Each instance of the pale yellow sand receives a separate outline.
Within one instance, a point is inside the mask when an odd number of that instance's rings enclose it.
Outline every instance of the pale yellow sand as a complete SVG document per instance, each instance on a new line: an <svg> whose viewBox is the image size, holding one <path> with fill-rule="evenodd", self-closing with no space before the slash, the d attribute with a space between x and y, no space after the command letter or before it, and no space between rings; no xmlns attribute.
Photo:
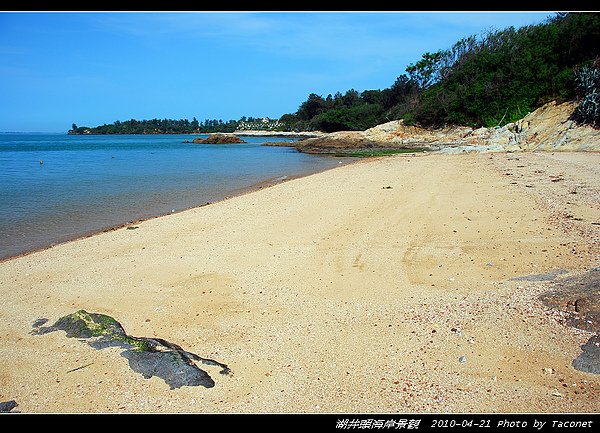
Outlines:
<svg viewBox="0 0 600 433"><path fill-rule="evenodd" d="M598 264L597 247L575 230L566 231L534 197L535 191L519 184L502 171L511 158L508 154L403 156L363 161L199 208L140 223L138 230L119 229L0 263L0 402L15 399L21 412L164 412L307 413L506 412L597 412L600 408L600 376L575 370L570 366L588 336L558 323L535 298L543 283L508 280L513 277L564 269L575 273ZM185 387L172 390L161 378L146 379L131 370L117 348L95 350L61 331L39 336L29 335L34 320L48 317L49 323L79 309L111 315L133 336L161 337L201 356L228 364L234 375L220 376L218 367L202 366L216 381L215 388ZM600 167L598 153L573 160L589 167ZM542 157L529 154L520 163L540 163ZM575 165L565 162L566 178ZM599 219L592 208L586 215Z"/></svg>

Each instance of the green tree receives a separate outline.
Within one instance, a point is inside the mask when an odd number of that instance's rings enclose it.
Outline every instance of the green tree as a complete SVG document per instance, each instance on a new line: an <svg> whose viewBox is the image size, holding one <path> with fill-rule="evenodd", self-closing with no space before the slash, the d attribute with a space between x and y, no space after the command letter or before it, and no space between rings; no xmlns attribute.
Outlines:
<svg viewBox="0 0 600 433"><path fill-rule="evenodd" d="M421 59L414 64L410 64L406 69L412 80L416 82L421 89L426 89L439 80L440 76L441 60L444 54L442 50L434 53L427 52L423 54Z"/></svg>
<svg viewBox="0 0 600 433"><path fill-rule="evenodd" d="M319 114L325 110L326 104L324 99L320 96L314 93L310 93L306 101L302 103L296 114L300 120L305 120L309 121L315 116Z"/></svg>
<svg viewBox="0 0 600 433"><path fill-rule="evenodd" d="M342 98L343 104L346 107L352 107L360 104L361 102L361 98L359 92L354 89L350 89L344 94Z"/></svg>

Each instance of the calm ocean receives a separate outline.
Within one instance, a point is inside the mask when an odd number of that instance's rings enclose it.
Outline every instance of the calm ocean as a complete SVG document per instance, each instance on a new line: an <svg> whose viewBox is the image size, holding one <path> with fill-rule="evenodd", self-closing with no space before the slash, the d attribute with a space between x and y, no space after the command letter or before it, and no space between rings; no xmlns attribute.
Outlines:
<svg viewBox="0 0 600 433"><path fill-rule="evenodd" d="M21 133L0 133L0 259L12 256L141 219L157 216L215 201L264 181L309 174L339 165L339 159L302 154L289 147L261 146L264 141L289 141L289 138L263 137L242 137L248 144L214 145L184 144L199 135L106 135L74 136L63 134Z"/></svg>

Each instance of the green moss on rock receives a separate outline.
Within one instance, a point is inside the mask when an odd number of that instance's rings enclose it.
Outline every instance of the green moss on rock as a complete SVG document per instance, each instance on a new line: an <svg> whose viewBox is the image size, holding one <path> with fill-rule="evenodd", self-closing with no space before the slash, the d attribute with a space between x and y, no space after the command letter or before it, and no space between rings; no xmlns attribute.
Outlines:
<svg viewBox="0 0 600 433"><path fill-rule="evenodd" d="M125 331L119 323L111 317L106 315L94 313L89 313L83 309L69 315L62 317L55 323L54 327L65 331L68 337L83 338L88 338L102 336L109 336L119 338L126 336Z"/></svg>

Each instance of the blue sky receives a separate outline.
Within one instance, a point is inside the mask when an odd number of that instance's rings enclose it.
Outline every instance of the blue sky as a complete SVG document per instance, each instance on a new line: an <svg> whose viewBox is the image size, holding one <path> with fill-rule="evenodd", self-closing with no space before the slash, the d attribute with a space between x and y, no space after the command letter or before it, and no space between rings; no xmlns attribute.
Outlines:
<svg viewBox="0 0 600 433"><path fill-rule="evenodd" d="M182 119L238 119L242 116L277 118L286 113L294 113L311 92L325 96L353 89L359 91L388 88L410 63L418 61L423 53L451 47L460 38L490 30L540 23L553 14L546 12L175 12L0 12L0 131L65 132L75 123L80 126L95 126L120 120L161 118Z"/></svg>

